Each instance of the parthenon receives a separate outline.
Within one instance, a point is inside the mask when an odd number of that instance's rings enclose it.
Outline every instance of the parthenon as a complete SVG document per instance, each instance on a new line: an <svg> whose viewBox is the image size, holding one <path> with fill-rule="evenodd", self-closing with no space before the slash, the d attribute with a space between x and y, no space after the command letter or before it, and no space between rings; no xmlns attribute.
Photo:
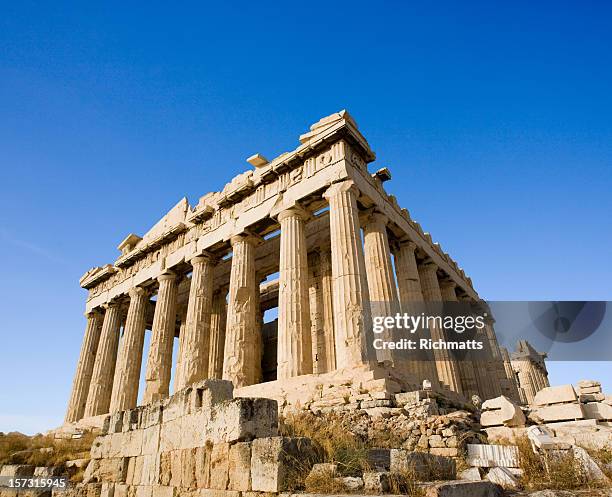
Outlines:
<svg viewBox="0 0 612 497"><path fill-rule="evenodd" d="M489 399L502 394L521 401L509 353L498 345L492 321L487 323L483 337L490 359L477 365L469 360L459 361L444 351L434 351L431 360L404 361L390 352L383 354L373 351L372 302L383 302L391 313L415 301L480 301L471 280L457 264L383 187L392 176L387 168L368 171L376 156L350 115L345 110L321 119L299 138L300 146L269 161L257 153L247 160L252 167L232 180L221 191L205 194L194 207L184 198L142 237L130 233L118 246L120 254L114 263L90 269L79 282L88 292L85 315L87 322L66 416L66 423L126 410L168 397L170 393L207 378L230 380L239 392L275 396L288 385L307 384L309 379L334 383L346 375L369 374L372 379L392 380L400 389L417 388L426 381L435 389L468 399L475 395ZM266 312L277 307L278 319L263 323ZM146 360L143 392L139 392L143 356ZM150 347L144 351L145 334L150 330ZM172 357L177 337L176 362Z"/></svg>

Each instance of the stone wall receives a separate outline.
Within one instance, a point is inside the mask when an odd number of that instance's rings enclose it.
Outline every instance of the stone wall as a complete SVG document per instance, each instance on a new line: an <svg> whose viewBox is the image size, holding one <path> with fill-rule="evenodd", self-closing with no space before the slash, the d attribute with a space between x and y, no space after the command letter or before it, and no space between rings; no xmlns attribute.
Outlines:
<svg viewBox="0 0 612 497"><path fill-rule="evenodd" d="M101 495L105 497L128 497L173 496L193 492L214 491L215 495L235 496L240 491L278 492L286 488L285 478L291 470L292 454L306 455L312 450L309 439L278 437L278 407L274 400L259 398L233 398L233 388L231 382L220 380L205 380L182 390L168 399L108 416L101 436L95 439L91 452L92 459L85 472L83 483L71 490L74 495Z"/></svg>

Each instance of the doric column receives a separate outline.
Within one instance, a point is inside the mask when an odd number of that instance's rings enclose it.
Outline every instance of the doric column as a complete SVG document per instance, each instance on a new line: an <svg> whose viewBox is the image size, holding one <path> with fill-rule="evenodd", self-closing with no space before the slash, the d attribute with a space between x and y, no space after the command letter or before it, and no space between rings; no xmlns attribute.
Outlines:
<svg viewBox="0 0 612 497"><path fill-rule="evenodd" d="M334 331L333 298L333 285L331 255L331 248L328 243L320 248L319 256L320 266L320 282L322 322L325 346L325 357L326 361L325 366L327 372L335 371L336 367L336 359Z"/></svg>
<svg viewBox="0 0 612 497"><path fill-rule="evenodd" d="M423 297L415 253L416 244L409 240L402 240L394 245L394 255L400 303L402 312L411 315L419 315L423 310ZM417 359L408 361L407 369L418 377L419 381L428 380L435 384L438 380L438 375L432 352L427 350L419 350ZM419 338L426 338L430 336L427 329L418 330Z"/></svg>
<svg viewBox="0 0 612 497"><path fill-rule="evenodd" d="M423 298L415 254L416 244L411 241L400 241L395 247L394 256L400 302L402 306L406 303L415 302L422 302Z"/></svg>
<svg viewBox="0 0 612 497"><path fill-rule="evenodd" d="M459 361L459 368L461 375L461 385L464 393L468 396L477 395L479 394L478 381L476 377L476 373L473 362L474 356L471 351L467 351L462 361ZM442 296L442 300L444 303L451 302L459 302L457 295L457 283L450 279L439 281L440 287L440 293ZM466 301L463 305L466 310L470 307Z"/></svg>
<svg viewBox="0 0 612 497"><path fill-rule="evenodd" d="M227 296L227 286L214 293L213 298L210 329L211 335L210 341L209 364L209 370L208 377L216 379L221 379L223 374L223 366L226 328Z"/></svg>
<svg viewBox="0 0 612 497"><path fill-rule="evenodd" d="M433 351L439 380L451 390L460 393L461 389L460 372L457 363L448 350L442 349ZM418 269L424 300L430 302L442 303L442 297L437 276L437 266L431 262L427 262L418 266ZM445 340L443 331L434 326L430 328L431 337L434 342L440 340Z"/></svg>
<svg viewBox="0 0 612 497"><path fill-rule="evenodd" d="M373 365L374 361L373 336L370 303L366 277L364 253L361 237L356 195L357 191L352 180L331 185L324 195L330 205L330 231L331 235L334 321L336 348L336 361L338 369L352 368L361 365Z"/></svg>
<svg viewBox="0 0 612 497"><path fill-rule="evenodd" d="M232 381L236 388L256 383L257 368L256 364L257 346L257 331L256 326L257 312L256 305L259 300L256 294L259 290L256 279L255 258L255 246L259 240L252 235L243 234L231 237L231 242L233 251L231 269L225 343L225 356L223 370L223 379Z"/></svg>
<svg viewBox="0 0 612 497"><path fill-rule="evenodd" d="M176 392L180 389L179 385L181 382L180 373L182 369L181 360L183 356L183 351L186 334L185 330L187 323L187 307L186 303L181 305L177 305L177 320L179 325L178 349L176 354L177 360L175 366L175 372L173 378L173 391Z"/></svg>
<svg viewBox="0 0 612 497"><path fill-rule="evenodd" d="M375 316L395 316L399 311L399 301L391 259L391 255L386 227L388 222L387 216L379 212L372 212L364 218L363 228L364 234L365 265L372 313ZM378 362L388 361L399 364L395 351L387 350L377 351ZM402 338L391 333L385 333L383 337L386 341Z"/></svg>
<svg viewBox="0 0 612 497"><path fill-rule="evenodd" d="M95 416L108 413L109 411L114 375L116 365L118 344L119 343L121 323L121 311L120 304L115 301L105 305L106 309L99 343L85 410L84 417Z"/></svg>
<svg viewBox="0 0 612 497"><path fill-rule="evenodd" d="M129 306L115 372L110 408L111 413L135 408L137 405L139 384L145 334L145 323L146 313L149 302L149 294L144 288L136 287L129 291L130 302Z"/></svg>
<svg viewBox="0 0 612 497"><path fill-rule="evenodd" d="M65 419L66 422L72 422L77 421L82 418L84 413L89 389L91 382L101 331L103 317L101 313L95 310L86 314L87 322L76 370L73 382L71 394Z"/></svg>
<svg viewBox="0 0 612 497"><path fill-rule="evenodd" d="M308 269L306 240L304 230L304 222L308 214L297 206L281 212L277 217L281 227L280 243L278 327L277 378L282 379L312 373L312 347L308 284Z"/></svg>
<svg viewBox="0 0 612 497"><path fill-rule="evenodd" d="M169 387L172 369L172 352L176 326L177 306L177 296L178 290L176 274L167 272L158 277L159 286L152 327L151 340L147 362L143 403L147 404L168 397L169 393Z"/></svg>
<svg viewBox="0 0 612 497"><path fill-rule="evenodd" d="M208 255L199 255L191 260L193 270L191 280L185 330L185 336L182 343L180 362L180 370L178 370L177 391L190 384L208 377L208 372L210 345L210 329L213 293L213 279L214 259Z"/></svg>

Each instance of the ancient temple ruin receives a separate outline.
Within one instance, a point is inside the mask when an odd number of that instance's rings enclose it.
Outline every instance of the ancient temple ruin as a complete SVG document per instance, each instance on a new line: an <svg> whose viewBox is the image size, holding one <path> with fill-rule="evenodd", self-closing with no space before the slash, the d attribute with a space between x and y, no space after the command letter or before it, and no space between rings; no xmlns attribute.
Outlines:
<svg viewBox="0 0 612 497"><path fill-rule="evenodd" d="M205 194L194 207L184 198L144 235L129 234L118 246L120 254L114 263L90 269L79 282L88 292L86 307L87 324L66 416L67 423L136 408L138 403L143 353L147 357L142 405L162 400L174 392L207 378L231 380L237 397L266 397L280 400L282 406L302 401L322 385L337 385L349 378L395 392L419 389L425 379L434 389L465 400L476 394L484 399L505 395L521 401L516 376L507 351L499 347L491 321L482 333L490 358L484 362L458 361L442 349L427 361L402 361L392 356L379 360L372 349L371 302L386 302L390 311L415 301L480 301L471 280L459 266L382 186L392 177L387 167L370 172L368 166L376 157L351 116L344 111L322 118L300 137L300 146L269 161L257 153L248 159L252 168L236 177L220 191ZM278 319L264 322L264 314L277 307ZM149 350L143 350L147 331L151 330ZM172 359L176 336L178 351L175 366ZM520 391L530 391L523 376Z"/></svg>

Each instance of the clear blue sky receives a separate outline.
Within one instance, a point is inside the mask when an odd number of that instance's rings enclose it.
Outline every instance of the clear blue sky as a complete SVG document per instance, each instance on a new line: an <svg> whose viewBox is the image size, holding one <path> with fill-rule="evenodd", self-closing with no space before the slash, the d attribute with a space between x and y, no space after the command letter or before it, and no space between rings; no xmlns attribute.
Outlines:
<svg viewBox="0 0 612 497"><path fill-rule="evenodd" d="M480 294L487 299L612 299L612 197L612 8L605 2L487 2L457 2L348 2L298 4L253 2L105 4L102 8L57 2L4 4L0 24L0 255L3 265L0 280L0 431L46 429L61 423L83 332L85 294L77 280L90 267L115 260L117 244L130 232L143 233L184 195L193 202L246 168L245 158L257 151L270 158L297 145L297 136L318 118L347 107L378 155L377 165L390 167L394 177L387 187L472 277ZM549 364L554 384L596 376L612 391L610 363Z"/></svg>

